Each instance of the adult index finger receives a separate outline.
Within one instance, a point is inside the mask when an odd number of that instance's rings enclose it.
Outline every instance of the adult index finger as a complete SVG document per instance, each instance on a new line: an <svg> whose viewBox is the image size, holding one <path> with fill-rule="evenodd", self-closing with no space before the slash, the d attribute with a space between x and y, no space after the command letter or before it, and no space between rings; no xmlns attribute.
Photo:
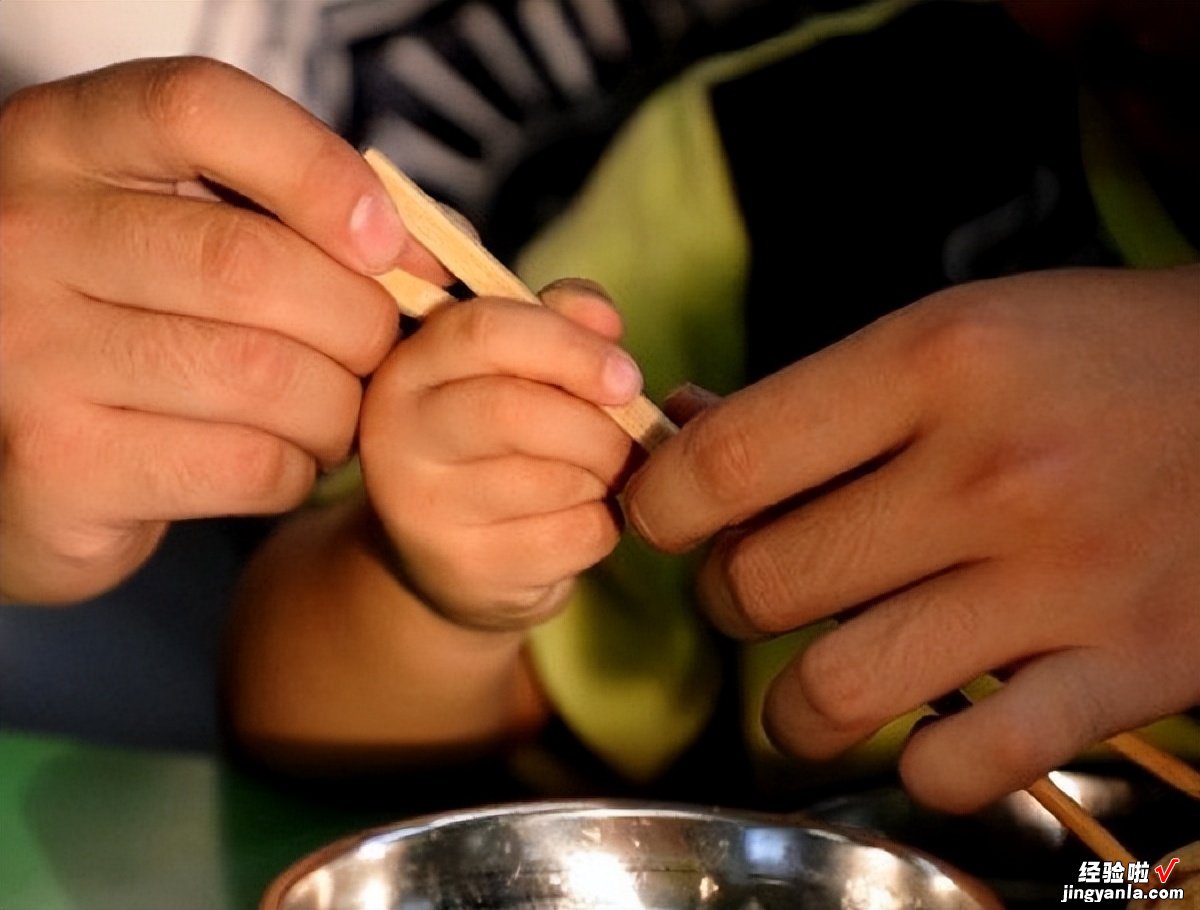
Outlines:
<svg viewBox="0 0 1200 910"><path fill-rule="evenodd" d="M380 182L355 150L303 107L252 76L226 64L203 58L170 58L127 62L60 83L62 91L42 94L53 99L49 112L38 120L54 144L55 157L78 168L88 176L124 185L174 192L179 182L203 178L242 195L270 212L346 266L373 275L398 264L431 280L444 281L447 273L409 235Z"/></svg>
<svg viewBox="0 0 1200 910"><path fill-rule="evenodd" d="M915 432L918 410L914 384L904 372L904 339L911 334L898 319L888 318L719 402L686 424L676 437L664 442L631 480L624 494L629 523L652 544L671 553L686 550L725 527L738 524L798 494L808 492L901 447Z"/></svg>

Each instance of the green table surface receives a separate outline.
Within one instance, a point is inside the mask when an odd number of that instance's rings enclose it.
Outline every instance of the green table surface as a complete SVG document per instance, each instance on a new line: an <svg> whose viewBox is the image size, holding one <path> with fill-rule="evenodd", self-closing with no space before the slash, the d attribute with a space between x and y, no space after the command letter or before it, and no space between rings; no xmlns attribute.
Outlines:
<svg viewBox="0 0 1200 910"><path fill-rule="evenodd" d="M360 792L351 796L333 789L272 782L217 756L107 747L67 739L0 730L0 910L253 910L270 881L293 862L334 839L370 827L472 801L478 795L455 779L399 778L388 783L386 793Z"/></svg>
<svg viewBox="0 0 1200 910"><path fill-rule="evenodd" d="M0 906L7 910L216 910L253 907L269 880L291 862L327 840L354 829L360 819L288 797L233 770L212 756L108 748L49 737L0 732Z"/></svg>

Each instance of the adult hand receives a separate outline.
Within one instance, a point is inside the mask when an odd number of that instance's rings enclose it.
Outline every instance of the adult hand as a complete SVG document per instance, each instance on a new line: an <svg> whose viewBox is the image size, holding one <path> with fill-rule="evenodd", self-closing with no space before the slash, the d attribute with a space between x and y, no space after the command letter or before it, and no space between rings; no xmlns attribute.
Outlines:
<svg viewBox="0 0 1200 910"><path fill-rule="evenodd" d="M781 672L768 695L764 721L780 747L809 758L832 757L903 713L996 668L1014 671L1001 692L914 735L906 746L899 769L910 792L928 805L966 812L1027 784L1102 738L1200 702L1200 274L1200 265L1155 272L1088 270L1040 273L964 286L934 295L710 408L657 450L626 491L629 520L652 544L681 551L720 531L701 573L701 597L716 625L739 637L779 633L831 615L846 619Z"/></svg>
<svg viewBox="0 0 1200 910"><path fill-rule="evenodd" d="M603 296L578 282L559 282L543 293L547 308L502 299L477 299L438 308L414 335L397 345L370 383L363 406L359 447L369 498L394 546L403 580L427 605L460 625L491 630L520 630L545 620L561 606L576 575L610 553L620 537L612 499L631 455L632 441L597 405L624 405L641 390L641 375L630 357L616 346L622 331L620 317Z"/></svg>
<svg viewBox="0 0 1200 910"><path fill-rule="evenodd" d="M397 309L369 275L399 263L430 278L443 273L408 236L375 176L354 150L297 105L244 73L206 59L135 61L17 93L0 112L0 293L0 429L3 439L0 509L0 591L6 599L51 603L83 599L118 583L149 556L169 521L177 518L281 511L302 501L317 469L344 459L354 433L363 377L380 362L397 337Z"/></svg>

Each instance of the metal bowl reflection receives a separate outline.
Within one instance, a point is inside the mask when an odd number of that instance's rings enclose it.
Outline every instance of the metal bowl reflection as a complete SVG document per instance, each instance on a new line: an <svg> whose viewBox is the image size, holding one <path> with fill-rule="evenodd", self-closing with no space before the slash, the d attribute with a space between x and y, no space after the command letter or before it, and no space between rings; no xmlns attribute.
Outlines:
<svg viewBox="0 0 1200 910"><path fill-rule="evenodd" d="M999 910L1000 904L983 886L932 858L858 831L825 825L798 818L667 805L602 802L539 803L534 802L426 817L341 840L297 863L272 883L261 904L262 910L585 910L899 910L906 908L926 910Z"/></svg>

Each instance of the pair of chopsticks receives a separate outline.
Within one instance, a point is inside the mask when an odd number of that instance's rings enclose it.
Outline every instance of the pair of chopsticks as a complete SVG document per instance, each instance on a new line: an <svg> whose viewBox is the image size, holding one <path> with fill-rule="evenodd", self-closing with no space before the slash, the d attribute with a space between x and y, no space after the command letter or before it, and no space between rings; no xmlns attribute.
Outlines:
<svg viewBox="0 0 1200 910"><path fill-rule="evenodd" d="M1024 789L1062 825L1103 860L1127 865L1136 861L1134 855L1120 843L1112 833L1077 801L1053 782L1048 775L1035 781ZM1200 800L1200 772L1176 757L1159 749L1134 732L1124 732L1105 740L1104 745L1164 783L1195 799ZM974 699L964 691L959 690L935 702L934 713L947 713L963 709L974 703ZM1003 685L999 680L989 675L982 679L989 695Z"/></svg>
<svg viewBox="0 0 1200 910"><path fill-rule="evenodd" d="M539 298L455 221L454 217L432 199L378 151L370 148L363 156L383 182L411 234L474 294L504 297L540 305ZM1102 859L1129 864L1134 858L1101 823L1046 776L1025 788L1031 796ZM1200 799L1200 772L1132 733L1122 733L1105 741L1110 748L1159 779L1195 799ZM674 425L648 398L641 396L625 406L604 408L631 437L649 452L677 431ZM454 298L444 289L398 269L377 277L406 315L420 320L436 307ZM971 705L972 699L964 693L958 693L950 711ZM1002 684L993 677L987 677L994 689Z"/></svg>
<svg viewBox="0 0 1200 910"><path fill-rule="evenodd" d="M460 281L477 295L503 297L540 305L540 299L472 236L464 230L442 206L431 198L376 149L367 149L364 158L383 182L410 233ZM643 394L626 405L603 408L617 424L648 452L676 432L676 426ZM378 277L379 282L389 291L404 314L419 319L452 298L444 289L397 269Z"/></svg>

